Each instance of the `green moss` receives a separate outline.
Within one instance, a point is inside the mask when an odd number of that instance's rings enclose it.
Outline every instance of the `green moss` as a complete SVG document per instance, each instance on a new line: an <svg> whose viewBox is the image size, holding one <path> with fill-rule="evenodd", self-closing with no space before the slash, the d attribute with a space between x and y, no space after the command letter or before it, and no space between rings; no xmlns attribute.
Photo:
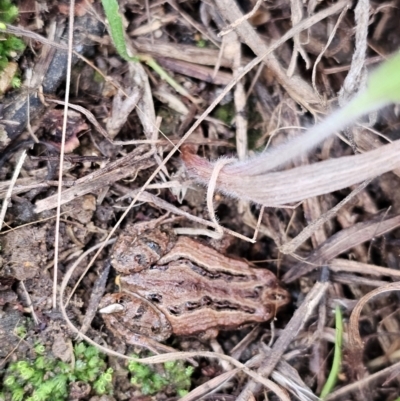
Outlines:
<svg viewBox="0 0 400 401"><path fill-rule="evenodd" d="M42 344L38 343L34 348L37 357L32 361L25 360L14 362L9 365L3 378L4 400L18 401L27 400L39 401L54 400L67 400L69 393L69 385L73 382L78 381L82 381L91 385L93 394L101 395L106 394L111 394L113 389L112 382L113 369L107 367L103 356L94 346L87 346L83 343L77 344L74 349L75 363L73 367L69 364L57 359L49 357L45 355L46 350Z"/></svg>
<svg viewBox="0 0 400 401"><path fill-rule="evenodd" d="M5 30L5 24L14 22L18 15L18 8L9 0L0 0L0 79L7 82L2 84L1 87L3 87L2 91L10 87L16 88L20 87L21 83L17 69L14 70L11 77L9 72L4 71L11 60L19 56L26 47L25 43L18 37L4 33L1 33L1 29Z"/></svg>
<svg viewBox="0 0 400 401"><path fill-rule="evenodd" d="M235 113L234 106L233 102L230 102L226 104L221 106L217 106L215 109L212 116L220 120L229 126L232 122L233 117L234 119Z"/></svg>
<svg viewBox="0 0 400 401"><path fill-rule="evenodd" d="M131 383L139 388L143 395L150 395L158 393L162 391L168 391L168 393L175 393L181 396L187 394L191 384L191 376L193 372L193 367L186 367L182 361L173 361L164 363L162 372L158 373L152 370L150 366L132 361L128 363L128 369L131 374ZM134 357L138 357L135 354Z"/></svg>
<svg viewBox="0 0 400 401"><path fill-rule="evenodd" d="M17 326L14 330L15 335L20 338L23 339L25 338L27 334L27 330L25 326L23 325L19 325L21 326Z"/></svg>
<svg viewBox="0 0 400 401"><path fill-rule="evenodd" d="M207 41L203 39L200 39L196 41L196 46L199 48L206 48L207 46Z"/></svg>
<svg viewBox="0 0 400 401"><path fill-rule="evenodd" d="M19 12L17 6L13 5L11 1L12 0L0 0L0 21L4 23L11 23L15 21L15 20L18 16Z"/></svg>
<svg viewBox="0 0 400 401"><path fill-rule="evenodd" d="M98 71L94 71L94 73L93 78L94 82L98 83L102 83L105 82L104 78Z"/></svg>

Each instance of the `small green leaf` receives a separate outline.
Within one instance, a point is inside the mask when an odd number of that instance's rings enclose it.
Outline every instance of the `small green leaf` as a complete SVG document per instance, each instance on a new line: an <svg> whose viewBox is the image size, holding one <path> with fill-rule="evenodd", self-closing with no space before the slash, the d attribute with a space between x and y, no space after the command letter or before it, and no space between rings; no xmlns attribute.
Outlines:
<svg viewBox="0 0 400 401"><path fill-rule="evenodd" d="M117 51L122 58L127 61L137 61L137 58L130 56L127 51L124 34L124 29L121 16L119 13L119 8L117 0L102 0L102 4L108 21L109 27L109 33L111 37L115 47Z"/></svg>
<svg viewBox="0 0 400 401"><path fill-rule="evenodd" d="M118 53L124 60L138 62L140 61L145 62L165 81L180 94L188 98L193 102L196 103L195 99L191 97L187 90L175 81L172 77L168 75L166 71L159 66L153 58L148 56L142 55L137 57L133 57L129 55L127 50L124 33L124 29L121 16L119 10L118 2L115 0L102 0L102 3L108 22L109 33L116 49Z"/></svg>

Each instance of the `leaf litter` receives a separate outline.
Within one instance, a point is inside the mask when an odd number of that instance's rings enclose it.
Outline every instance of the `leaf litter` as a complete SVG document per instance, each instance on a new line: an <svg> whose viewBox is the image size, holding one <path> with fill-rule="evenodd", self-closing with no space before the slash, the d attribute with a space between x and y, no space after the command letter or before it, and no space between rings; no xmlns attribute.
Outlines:
<svg viewBox="0 0 400 401"><path fill-rule="evenodd" d="M101 246L129 222L154 220L168 213L183 216L170 223L178 230L206 233L211 229L224 238L210 241L215 244L230 238L229 253L275 271L292 294L292 305L278 315L275 322L260 326L240 354L228 355L250 332L248 328L219 335L220 352L211 352L210 344L200 339L174 339L172 346L179 351L140 359L144 363L159 363L166 360L194 358L198 367L187 399L232 397L241 400L262 396L262 389L269 390L268 399L318 399L331 368L334 345L335 307L343 310L343 358L334 389L325 399L397 400L399 392L398 335L400 329L396 303L398 256L400 197L398 193L398 106L391 104L374 113L368 104L360 106L369 116L349 122L337 108L349 106L365 89L373 63L387 59L398 50L398 10L393 3L340 1L318 5L315 1L248 2L240 7L231 0L217 1L212 8L207 2L148 2L146 7L134 2L119 5L122 58L108 36L101 2L76 2L73 47L71 79L70 106L86 119L85 130L78 131L79 145L62 166L61 197L56 196L60 138L53 131L43 133L44 116L52 110L60 114L65 88L69 10L49 1L47 11L29 9L30 0L19 5L30 11L5 30L21 36L30 46L18 61L23 77L32 65L32 80L2 98L0 129L1 198L9 199L1 234L0 275L1 337L7 345L0 353L2 367L22 357L38 340L51 350L56 338L76 341L73 333L102 346L114 366L118 363L116 349L129 352L126 345L106 335L90 294L113 290L112 278L97 280L97 272L106 266L107 251ZM386 91L397 86L396 66L383 73L391 78L372 81L376 100L398 101L398 92L387 95ZM190 96L191 102L168 85L146 65L130 58L150 55ZM216 161L238 156L240 161L224 162L210 188L207 205L203 186L208 186ZM62 213L58 233L54 231L54 208L74 205ZM28 330L22 342L14 332L23 321ZM114 399L123 399L124 383L115 384ZM13 174L23 149L29 152L22 166ZM325 137L307 143L307 134L313 131ZM74 209L86 209L88 218L81 221ZM72 202L95 194L95 203ZM339 124L326 133L322 120ZM125 390L125 397L136 397L138 389ZM51 307L52 295L65 316ZM52 284L55 257L59 278ZM185 195L181 204L176 195L178 186ZM30 138L29 130L39 138L35 145ZM87 266L89 271L78 284L79 276ZM96 258L89 259L89 252L97 249ZM23 243L23 252L17 253L19 242ZM84 39L77 34L90 30ZM59 250L53 248L57 234ZM79 333L82 322L87 334ZM70 287L78 283L74 296ZM168 136L161 140L165 126ZM29 319L36 315L38 325ZM159 400L169 394L156 394Z"/></svg>

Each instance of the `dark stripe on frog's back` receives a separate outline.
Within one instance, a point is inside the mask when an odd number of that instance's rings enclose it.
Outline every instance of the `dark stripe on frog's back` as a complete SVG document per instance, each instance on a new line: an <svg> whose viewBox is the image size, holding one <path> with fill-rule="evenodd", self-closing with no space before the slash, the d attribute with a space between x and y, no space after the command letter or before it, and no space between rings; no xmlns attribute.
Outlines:
<svg viewBox="0 0 400 401"><path fill-rule="evenodd" d="M206 308L199 309L176 316L169 314L164 308L160 307L160 309L165 313L173 328L174 334L179 336L192 335L196 333L205 332L210 329L226 330L229 329L236 329L247 324L264 322L269 320L273 317L275 312L273 308L269 306L265 308L259 308L254 314L250 314L240 311L216 311Z"/></svg>
<svg viewBox="0 0 400 401"><path fill-rule="evenodd" d="M266 306L261 304L263 292L276 287L276 279L271 273L266 275L267 282L260 282L258 277L252 277L244 282L241 278L237 280L230 278L226 280L226 274L221 274L219 278L212 279L199 273L204 271L204 269L187 260L181 260L172 262L165 266L155 266L151 269L127 276L121 277L123 289L125 285L129 291L135 292L149 300L154 300L158 307L165 306L180 306L186 300L189 302L195 302L200 301L203 297L208 296L215 300L223 301L225 300L233 304L242 305L244 309L256 309L260 308L264 311ZM207 307L202 307L203 311Z"/></svg>
<svg viewBox="0 0 400 401"><path fill-rule="evenodd" d="M176 244L169 253L164 255L157 264L166 265L174 261L181 260L189 260L196 266L206 272L212 273L216 271L221 274L226 274L226 277L230 276L235 280L246 280L246 277L256 277L257 280L265 285L273 285L276 281L275 275L266 269L263 269L250 267L245 260L228 257L220 253L206 245L187 237L179 237Z"/></svg>
<svg viewBox="0 0 400 401"><path fill-rule="evenodd" d="M191 282L197 285L188 288L187 291L203 291L212 288L223 288L225 293L230 293L232 289L237 289L241 288L248 290L255 287L269 287L274 288L276 285L276 278L272 273L265 271L267 274L263 277L265 280L257 274L237 275L232 275L216 271L210 272L206 269L195 264L188 260L180 259L182 260L171 262L165 266L156 265L151 268L141 272L122 277L121 280L133 285L143 288L155 289L156 288L165 287L168 282L173 286L185 286ZM190 280L185 280L185 276L190 277ZM225 282L227 285L222 286Z"/></svg>

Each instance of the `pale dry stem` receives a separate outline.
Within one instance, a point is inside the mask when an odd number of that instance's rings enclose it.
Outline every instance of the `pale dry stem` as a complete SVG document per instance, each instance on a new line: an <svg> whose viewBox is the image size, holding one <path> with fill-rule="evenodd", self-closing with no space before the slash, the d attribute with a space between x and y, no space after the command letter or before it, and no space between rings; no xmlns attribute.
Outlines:
<svg viewBox="0 0 400 401"><path fill-rule="evenodd" d="M1 231L6 213L9 201L11 198L13 189L17 180L18 176L20 172L26 157L26 150L24 150L21 154L21 155L16 166L15 167L13 175L8 188L7 192L3 201L2 206L0 213L0 231Z"/></svg>
<svg viewBox="0 0 400 401"><path fill-rule="evenodd" d="M75 0L71 0L69 6L69 21L68 44L68 53L67 66L66 79L65 100L63 120L60 154L58 185L57 198L57 202L55 231L54 254L53 296L53 308L56 309L57 303L57 284L58 268L59 246L60 217L61 213L62 181L63 183L63 168L65 149L65 145L66 131L68 119L68 107L70 90L71 78L72 57L73 41L74 16Z"/></svg>

